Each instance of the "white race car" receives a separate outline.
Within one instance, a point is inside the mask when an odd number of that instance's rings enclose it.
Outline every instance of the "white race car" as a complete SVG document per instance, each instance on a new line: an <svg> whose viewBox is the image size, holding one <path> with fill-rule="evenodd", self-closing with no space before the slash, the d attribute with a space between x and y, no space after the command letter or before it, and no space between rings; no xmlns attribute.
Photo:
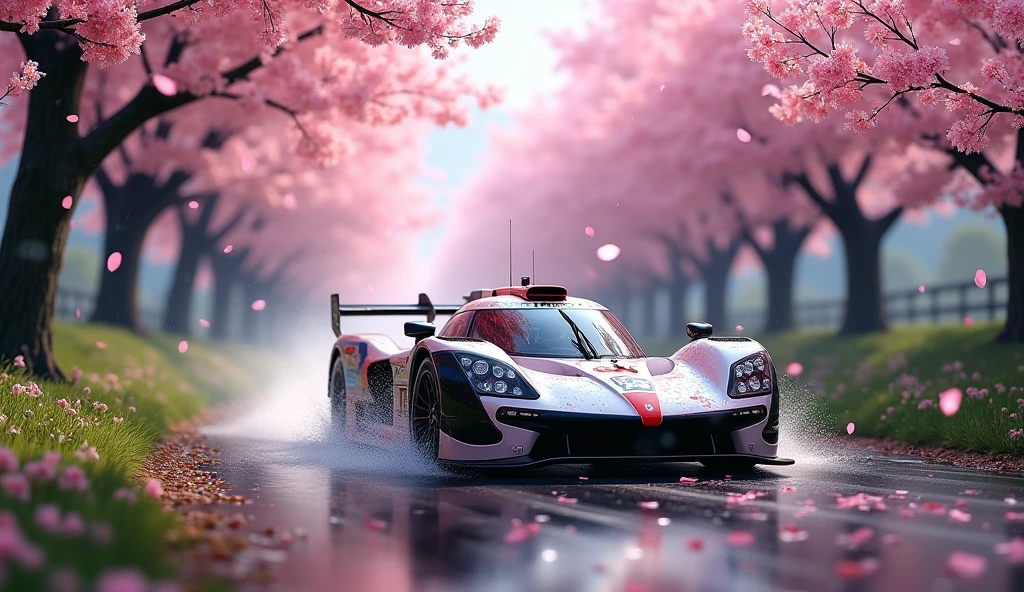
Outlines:
<svg viewBox="0 0 1024 592"><path fill-rule="evenodd" d="M635 462L697 462L722 470L744 469L756 464L791 465L794 461L777 457L779 434L779 393L773 360L760 343L745 337L713 337L711 325L691 322L686 328L690 341L669 357L648 357L610 310L593 301L568 296L565 287L530 285L527 277L522 285L474 292L463 305L434 306L423 293L416 305L342 306L332 294L332 324L337 339L331 354L329 388L332 422L349 440L377 446L413 445L419 451L446 464L480 467L519 467L552 463ZM389 337L376 334L341 334L341 316L426 314L427 322L405 322L405 334L416 339L412 349L401 348ZM433 320L437 314L453 316L436 335Z"/></svg>

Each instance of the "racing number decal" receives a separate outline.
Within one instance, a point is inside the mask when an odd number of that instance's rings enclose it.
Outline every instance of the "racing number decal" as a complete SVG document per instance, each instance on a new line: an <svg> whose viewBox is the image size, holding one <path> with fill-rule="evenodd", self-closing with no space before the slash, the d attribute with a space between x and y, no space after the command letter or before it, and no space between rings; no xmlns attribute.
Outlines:
<svg viewBox="0 0 1024 592"><path fill-rule="evenodd" d="M652 427L660 425L663 419L660 403L656 393L652 392L626 392L622 395L629 401L639 414L644 426Z"/></svg>

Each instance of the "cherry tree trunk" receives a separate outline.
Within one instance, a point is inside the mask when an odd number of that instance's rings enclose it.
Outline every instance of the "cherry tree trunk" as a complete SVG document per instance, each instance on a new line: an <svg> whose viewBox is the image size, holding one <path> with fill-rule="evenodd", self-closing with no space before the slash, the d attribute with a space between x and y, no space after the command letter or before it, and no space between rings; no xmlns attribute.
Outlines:
<svg viewBox="0 0 1024 592"><path fill-rule="evenodd" d="M686 314L689 290L689 280L684 276L679 278L675 278L670 286L669 303L669 325L672 338L686 338L685 326L688 321Z"/></svg>
<svg viewBox="0 0 1024 592"><path fill-rule="evenodd" d="M214 273L213 306L210 330L213 339L225 340L231 336L232 307L232 297L238 284L240 268L232 261L226 261L220 256L211 258Z"/></svg>
<svg viewBox="0 0 1024 592"><path fill-rule="evenodd" d="M771 249L759 251L766 272L768 285L768 303L765 322L766 332L777 333L794 328L794 296L795 268L800 249L810 230L793 230L788 227L788 222L784 221L774 225L774 243Z"/></svg>
<svg viewBox="0 0 1024 592"><path fill-rule="evenodd" d="M203 254L203 241L192 232L184 231L179 254L165 306L164 323L164 329L174 334L185 336L190 334L192 311L191 307L194 290L195 277L198 269L199 260Z"/></svg>
<svg viewBox="0 0 1024 592"><path fill-rule="evenodd" d="M53 326L58 283L73 210L62 208L63 197L71 195L76 201L87 179L74 148L78 137L76 125L67 121L65 116L78 113L82 88L87 68L77 43L69 42L58 46L55 31L39 31L30 38L20 35L29 59L39 62L39 69L47 74L25 98L29 103L24 142L15 182L11 192L5 230L0 251L0 359L23 355L28 370L38 376L60 380L65 379L53 351Z"/></svg>
<svg viewBox="0 0 1024 592"><path fill-rule="evenodd" d="M840 331L840 335L855 335L879 331L886 331L888 327L885 314L881 283L881 242L884 232L877 229L877 221L848 221L839 226L845 251L847 267L846 279L847 283L846 290L847 294L844 318Z"/></svg>
<svg viewBox="0 0 1024 592"><path fill-rule="evenodd" d="M720 331L724 331L727 324L727 306L728 282L731 268L740 245L740 240L733 240L725 249L718 249L712 246L709 250L709 256L706 263L700 267L705 290L704 294L705 306L705 320Z"/></svg>
<svg viewBox="0 0 1024 592"><path fill-rule="evenodd" d="M144 328L139 315L137 291L138 279L142 256L142 249L148 225L136 224L117 224L109 214L104 242L104 254L100 288L92 318L92 322L111 324L128 328L137 333L143 332ZM113 272L107 271L105 264L110 255L118 251L122 257L120 267Z"/></svg>
<svg viewBox="0 0 1024 592"><path fill-rule="evenodd" d="M1024 207L1014 207L1005 205L1000 208L1000 213L1007 231L1008 269L1008 288L1007 315L1004 327L996 339L1000 342L1012 342L1017 343L1024 342Z"/></svg>

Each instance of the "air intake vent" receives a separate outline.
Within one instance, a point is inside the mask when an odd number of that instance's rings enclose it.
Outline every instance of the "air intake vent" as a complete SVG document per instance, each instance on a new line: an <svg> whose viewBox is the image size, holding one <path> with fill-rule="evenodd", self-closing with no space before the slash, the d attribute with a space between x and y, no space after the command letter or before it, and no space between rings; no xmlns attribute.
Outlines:
<svg viewBox="0 0 1024 592"><path fill-rule="evenodd" d="M564 301L567 296L567 292L566 288L559 286L529 286L526 291L526 299L532 301Z"/></svg>
<svg viewBox="0 0 1024 592"><path fill-rule="evenodd" d="M749 342L753 340L746 337L711 337L707 339L711 341L730 342Z"/></svg>

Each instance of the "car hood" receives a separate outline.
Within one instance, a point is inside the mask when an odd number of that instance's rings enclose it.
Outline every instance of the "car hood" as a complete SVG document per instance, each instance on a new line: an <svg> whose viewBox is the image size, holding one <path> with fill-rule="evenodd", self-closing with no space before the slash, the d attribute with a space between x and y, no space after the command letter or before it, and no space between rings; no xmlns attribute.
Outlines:
<svg viewBox="0 0 1024 592"><path fill-rule="evenodd" d="M522 357L517 356L512 358L522 370L522 374L541 395L540 407L571 412L616 415L645 415L645 406L650 404L660 407L658 415L671 415L705 412L730 407L732 402L717 385L685 362L666 358L650 358L619 360L589 360ZM625 376L646 379L654 384L655 393L642 394L619 387L611 378Z"/></svg>

